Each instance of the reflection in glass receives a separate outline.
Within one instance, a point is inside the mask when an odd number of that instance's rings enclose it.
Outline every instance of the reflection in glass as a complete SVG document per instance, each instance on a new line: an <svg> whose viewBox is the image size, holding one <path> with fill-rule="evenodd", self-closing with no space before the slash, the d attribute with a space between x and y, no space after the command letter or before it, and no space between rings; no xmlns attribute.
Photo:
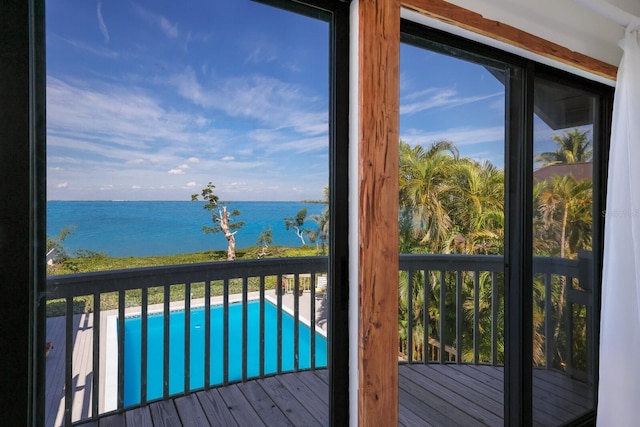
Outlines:
<svg viewBox="0 0 640 427"><path fill-rule="evenodd" d="M538 78L535 87L535 98L533 218L534 271L533 284L533 311L534 417L543 420L548 425L558 425L577 417L592 407L593 379L593 310L591 293L592 271L593 175L593 140L595 97L583 91Z"/></svg>
<svg viewBox="0 0 640 427"><path fill-rule="evenodd" d="M503 272L505 184L504 162L505 132L505 70L493 65L481 64L406 44L401 44L400 140L399 155L399 246L400 250L399 295L399 358L412 366L411 374L405 374L404 365L400 367L401 391L405 385L404 379L419 371L426 391L420 394L421 403L432 415L441 397L430 388L456 390L460 397L448 399L443 424L466 419L469 405L484 416L484 422L502 423L502 399L495 400L503 386L504 344L504 276ZM481 386L475 380L478 375L486 382Z"/></svg>

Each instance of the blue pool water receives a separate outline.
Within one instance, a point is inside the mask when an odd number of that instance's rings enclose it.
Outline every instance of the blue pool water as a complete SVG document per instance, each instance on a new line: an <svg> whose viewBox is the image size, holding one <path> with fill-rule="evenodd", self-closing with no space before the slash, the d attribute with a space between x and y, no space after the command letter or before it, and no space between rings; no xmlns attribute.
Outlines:
<svg viewBox="0 0 640 427"><path fill-rule="evenodd" d="M124 359L125 378L124 403L126 407L140 402L141 317L125 318L125 354ZM148 345L147 400L162 398L163 384L163 314L148 316ZM169 394L180 393L184 390L184 311L175 311L170 314L170 359ZM204 386L204 308L191 310L190 352L190 389L197 389ZM229 358L228 377L230 381L242 379L242 303L229 304ZM210 385L223 383L223 306L212 306L211 311L211 360ZM259 376L260 371L260 308L259 301L248 302L247 377ZM265 374L275 373L277 369L277 308L265 300ZM282 371L294 370L294 318L283 311L282 316ZM310 368L310 328L299 322L299 369ZM316 367L325 367L327 354L326 339L316 332Z"/></svg>

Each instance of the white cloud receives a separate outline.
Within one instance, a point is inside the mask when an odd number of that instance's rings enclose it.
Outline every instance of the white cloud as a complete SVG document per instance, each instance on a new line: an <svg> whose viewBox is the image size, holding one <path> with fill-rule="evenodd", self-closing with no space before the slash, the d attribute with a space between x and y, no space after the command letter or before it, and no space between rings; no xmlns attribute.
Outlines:
<svg viewBox="0 0 640 427"><path fill-rule="evenodd" d="M119 57L119 53L107 48L100 46L93 46L85 42L76 40L62 38L53 34L49 36L53 39L57 38L72 46L77 49L87 52L100 57L111 59L115 59Z"/></svg>
<svg viewBox="0 0 640 427"><path fill-rule="evenodd" d="M254 43L253 50L246 56L245 62L254 63L252 64L263 63L267 63L275 61L277 58L276 50L277 51L276 47L272 45L264 43Z"/></svg>
<svg viewBox="0 0 640 427"><path fill-rule="evenodd" d="M400 136L402 140L413 146L418 145L427 146L432 143L443 140L453 141L458 146L462 146L493 142L500 142L504 141L504 127L498 125L497 127L481 128L454 128L433 132L426 132L422 130L410 129Z"/></svg>
<svg viewBox="0 0 640 427"><path fill-rule="evenodd" d="M192 182L188 182L186 185L186 187L195 187L197 185L195 181L190 181Z"/></svg>
<svg viewBox="0 0 640 427"><path fill-rule="evenodd" d="M165 170L171 169L180 161L191 164L199 162L199 157L188 157L192 153L213 157L235 133L233 131L211 127L203 129L196 124L200 115L173 110L171 104L165 107L152 93L136 86L109 84L94 81L64 80L48 75L47 83L48 145L61 147L54 155L65 152L64 156L99 156L128 165L146 165L149 169L155 164Z"/></svg>
<svg viewBox="0 0 640 427"><path fill-rule="evenodd" d="M103 19L102 12L102 1L98 1L97 8L97 17L98 21L99 29L102 34L104 38L105 43L108 43L110 39L109 33L105 23Z"/></svg>
<svg viewBox="0 0 640 427"><path fill-rule="evenodd" d="M158 101L143 90L133 86L122 86L76 81L68 82L49 76L47 80L47 118L50 131L62 131L77 138L88 137L93 140L107 138L111 142L130 147L148 148L148 142L156 138L165 138L186 142L188 137L184 132L191 120L190 116L163 108Z"/></svg>
<svg viewBox="0 0 640 427"><path fill-rule="evenodd" d="M147 10L139 5L134 4L135 9L140 16L149 23L158 26L161 30L168 38L175 39L179 36L178 26L177 23L173 24L165 17L161 15Z"/></svg>
<svg viewBox="0 0 640 427"><path fill-rule="evenodd" d="M235 157L231 156L225 156L220 159L223 161L231 161L235 160Z"/></svg>
<svg viewBox="0 0 640 427"><path fill-rule="evenodd" d="M131 188L135 190L136 189L141 189L142 187L138 185L132 185Z"/></svg>
<svg viewBox="0 0 640 427"><path fill-rule="evenodd" d="M450 89L444 89L431 88L416 92L403 96L401 100L400 110L400 114L411 114L438 107L449 108L468 104L504 95L504 92L500 92L486 95L482 95L467 97L460 97L457 91Z"/></svg>
<svg viewBox="0 0 640 427"><path fill-rule="evenodd" d="M213 82L211 88L207 88L200 84L196 75L192 68L187 67L183 73L174 75L169 79L169 83L175 87L181 96L202 107L220 110L232 117L237 117L251 119L278 129L288 128L296 132L308 135L315 135L328 132L328 120L327 105L320 101L319 97L306 93L302 87L270 77L259 75L240 77L235 77Z"/></svg>
<svg viewBox="0 0 640 427"><path fill-rule="evenodd" d="M181 175L185 173L182 169L176 168L177 169L172 169L168 171L168 174L179 175Z"/></svg>
<svg viewBox="0 0 640 427"><path fill-rule="evenodd" d="M68 182L62 182L64 183L57 184L56 187L59 188L66 188L68 186Z"/></svg>
<svg viewBox="0 0 640 427"><path fill-rule="evenodd" d="M272 142L280 137L280 133L276 130L272 129L255 129L248 134L254 139L259 142L266 143Z"/></svg>

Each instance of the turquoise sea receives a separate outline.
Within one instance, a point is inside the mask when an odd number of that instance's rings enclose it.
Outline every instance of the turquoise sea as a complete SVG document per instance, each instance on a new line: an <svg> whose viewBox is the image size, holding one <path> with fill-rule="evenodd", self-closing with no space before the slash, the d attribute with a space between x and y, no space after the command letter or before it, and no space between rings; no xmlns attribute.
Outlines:
<svg viewBox="0 0 640 427"><path fill-rule="evenodd" d="M204 202L176 201L48 201L47 206L47 235L56 236L64 226L76 226L74 235L68 237L63 243L70 254L79 249L103 252L116 257L179 254L215 249L226 249L227 241L222 234L203 234L202 225L212 226L210 213L203 208ZM325 205L294 202L232 202L229 206L230 210L237 209L242 213L238 218L246 223L236 235L236 248L256 245L259 234L272 225L273 245L301 246L300 240L293 231L285 229L284 217L294 217L301 208L308 209L306 228L316 228L316 224L308 219L311 215L320 214Z"/></svg>

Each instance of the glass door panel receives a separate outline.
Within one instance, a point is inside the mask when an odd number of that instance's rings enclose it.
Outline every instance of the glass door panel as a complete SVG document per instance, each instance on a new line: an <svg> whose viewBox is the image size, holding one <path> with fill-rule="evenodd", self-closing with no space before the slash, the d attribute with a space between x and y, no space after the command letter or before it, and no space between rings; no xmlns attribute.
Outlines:
<svg viewBox="0 0 640 427"><path fill-rule="evenodd" d="M399 410L401 419L446 424L501 424L503 419L504 343L504 312L505 100L506 68L500 64L435 44L408 39L401 45L400 142L400 212L399 333L400 385Z"/></svg>
<svg viewBox="0 0 640 427"><path fill-rule="evenodd" d="M202 2L187 8L168 2L47 2L47 155L49 276L46 331L48 343L46 413L47 425L71 424L158 399L167 399L199 389L217 389L207 397L215 406L234 397L227 384L240 381L245 389L259 387L246 382L286 372L315 371L296 384L299 395L329 397L327 381L330 294L334 285L330 279L330 178L332 95L331 13L320 9L274 1L301 14L248 0ZM263 408L279 413L277 423L287 423L285 401L275 398ZM328 411L319 411L319 424L327 424ZM267 387L278 388L278 381L265 380ZM64 286L56 281L65 274Z"/></svg>
<svg viewBox="0 0 640 427"><path fill-rule="evenodd" d="M594 272L593 255L593 231L594 211L593 206L594 144L598 143L594 135L594 123L598 97L583 90L538 77L535 82L534 121L533 210L533 397L534 421L546 425L561 425L593 409L595 347L594 346L595 311L593 295Z"/></svg>

